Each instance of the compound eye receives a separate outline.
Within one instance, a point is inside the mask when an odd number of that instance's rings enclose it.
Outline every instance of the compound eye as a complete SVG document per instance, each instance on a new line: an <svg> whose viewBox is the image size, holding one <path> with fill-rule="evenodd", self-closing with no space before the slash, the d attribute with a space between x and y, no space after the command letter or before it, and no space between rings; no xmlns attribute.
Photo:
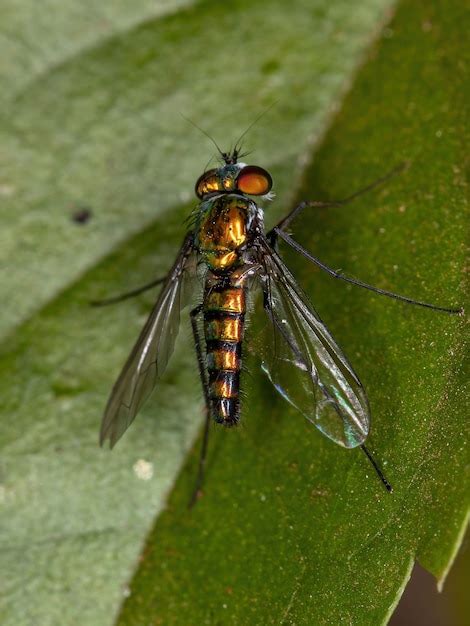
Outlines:
<svg viewBox="0 0 470 626"><path fill-rule="evenodd" d="M256 166L246 166L240 172L237 179L237 188L242 192L248 195L265 195L272 189L272 179L269 173L260 167Z"/></svg>
<svg viewBox="0 0 470 626"><path fill-rule="evenodd" d="M220 181L216 174L216 168L207 172L200 176L195 186L195 191L196 195L200 198L208 194L216 192L221 190Z"/></svg>

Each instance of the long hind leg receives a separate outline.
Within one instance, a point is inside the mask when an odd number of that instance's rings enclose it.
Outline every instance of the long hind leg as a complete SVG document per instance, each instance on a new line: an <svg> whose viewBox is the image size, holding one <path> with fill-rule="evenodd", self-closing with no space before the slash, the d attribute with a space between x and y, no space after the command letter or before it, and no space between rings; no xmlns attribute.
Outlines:
<svg viewBox="0 0 470 626"><path fill-rule="evenodd" d="M211 419L208 384L200 331L198 325L198 317L202 310L202 304L190 311L191 323L196 349L199 370L203 391L206 409L206 415L197 477L196 484L189 503L189 508L193 507L202 492L202 487L204 480L206 459L207 455L209 432L209 428Z"/></svg>

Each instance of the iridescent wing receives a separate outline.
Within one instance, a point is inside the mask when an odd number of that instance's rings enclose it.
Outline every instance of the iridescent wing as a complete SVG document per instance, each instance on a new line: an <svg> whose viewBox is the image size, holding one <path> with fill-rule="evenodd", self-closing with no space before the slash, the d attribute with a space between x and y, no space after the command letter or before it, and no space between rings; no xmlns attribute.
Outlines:
<svg viewBox="0 0 470 626"><path fill-rule="evenodd" d="M192 237L190 233L186 238L161 290L158 299L135 344L112 390L103 416L100 433L100 445L108 439L112 448L127 429L150 394L164 371L173 350L178 331L182 304L183 280L189 266L192 249Z"/></svg>
<svg viewBox="0 0 470 626"><path fill-rule="evenodd" d="M347 448L353 448L362 444L367 437L370 419L368 401L364 390L357 376L344 355L298 285L290 272L276 252L264 240L260 262L263 267L260 277L264 294L265 309L271 321L269 330L271 345L261 366L278 392L331 440Z"/></svg>

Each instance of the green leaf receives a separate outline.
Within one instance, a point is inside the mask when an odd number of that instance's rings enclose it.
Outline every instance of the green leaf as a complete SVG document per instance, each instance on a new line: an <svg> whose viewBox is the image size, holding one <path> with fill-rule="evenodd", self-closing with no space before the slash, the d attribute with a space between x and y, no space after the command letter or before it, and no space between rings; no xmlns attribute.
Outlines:
<svg viewBox="0 0 470 626"><path fill-rule="evenodd" d="M125 2L41 3L23 0L2 6L0 71L2 79L0 141L0 247L2 307L1 323L0 392L1 615L2 626L29 624L111 624L151 523L164 502L202 420L201 397L188 337L184 332L162 386L113 454L97 449L97 429L107 393L151 306L153 295L106 310L90 309L88 300L127 290L167 270L184 232L183 221L193 206L192 185L214 151L207 140L178 114L185 114L213 134L222 145L230 144L272 101L280 101L250 133L249 146L257 150L253 158L274 172L279 197L273 211L281 214L299 181L312 144L323 134L390 2L383 0L366 0L352 12L348 1L293 2L287 19L284 1L182 2ZM86 224L75 223L71 216L86 207L92 216Z"/></svg>
<svg viewBox="0 0 470 626"><path fill-rule="evenodd" d="M468 516L467 448L468 377L463 319L405 305L335 282L283 248L290 265L353 362L369 393L374 420L369 444L394 485L394 494L387 494L362 454L338 449L294 413L253 370L252 390L245 404L243 426L236 431L213 429L205 494L189 515L185 509L196 471L197 447L176 485L167 508L150 535L119 622L120 626L139 624L356 624L376 626L389 620L417 558L442 584L462 539ZM377 285L442 305L457 306L464 304L465 237L468 225L467 196L463 167L468 143L464 97L465 65L460 62L466 26L457 3L404 3L367 61L324 143L307 172L298 199L342 198L405 160L409 169L379 189L342 208L306 212L293 229L302 243L327 264Z"/></svg>

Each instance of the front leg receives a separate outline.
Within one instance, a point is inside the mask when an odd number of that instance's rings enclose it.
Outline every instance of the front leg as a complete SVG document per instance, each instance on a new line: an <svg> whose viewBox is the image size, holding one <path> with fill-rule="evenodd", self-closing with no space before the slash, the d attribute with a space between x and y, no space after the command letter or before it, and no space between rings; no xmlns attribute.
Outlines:
<svg viewBox="0 0 470 626"><path fill-rule="evenodd" d="M365 187L360 189L351 195L341 200L324 202L320 201L304 201L292 209L284 218L280 220L276 226L267 233L267 237L271 247L275 248L278 236L280 231L285 232L289 227L292 221L306 208L326 208L342 206L351 202L358 197L364 194L385 182L404 169L406 164L402 163L397 166L385 175L374 181Z"/></svg>
<svg viewBox="0 0 470 626"><path fill-rule="evenodd" d="M117 303L136 296L139 295L152 288L163 283L167 278L166 276L159 278L155 279L151 282L125 293L120 294L106 299L91 301L90 304L92 306L99 307Z"/></svg>

